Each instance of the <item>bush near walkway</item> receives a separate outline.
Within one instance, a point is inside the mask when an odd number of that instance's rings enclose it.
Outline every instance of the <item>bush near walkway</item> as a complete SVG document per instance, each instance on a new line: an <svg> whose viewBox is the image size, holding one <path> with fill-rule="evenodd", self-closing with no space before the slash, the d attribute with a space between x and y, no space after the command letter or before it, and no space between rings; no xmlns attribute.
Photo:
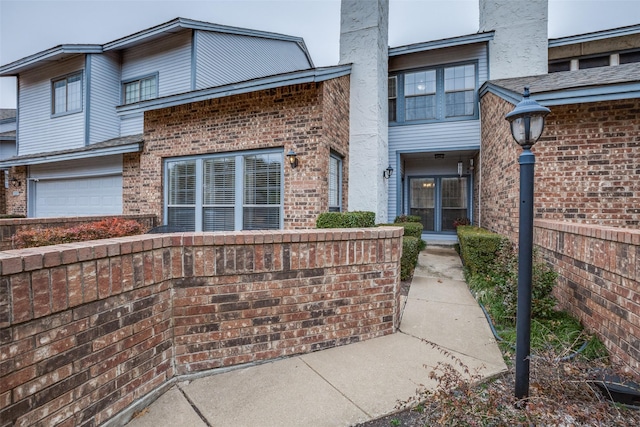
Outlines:
<svg viewBox="0 0 640 427"><path fill-rule="evenodd" d="M108 218L103 220L68 228L59 227L53 228L18 231L13 238L15 248L24 248L53 245L67 243L110 238L127 236L141 234L145 231L141 225L136 220L127 220L119 218Z"/></svg>

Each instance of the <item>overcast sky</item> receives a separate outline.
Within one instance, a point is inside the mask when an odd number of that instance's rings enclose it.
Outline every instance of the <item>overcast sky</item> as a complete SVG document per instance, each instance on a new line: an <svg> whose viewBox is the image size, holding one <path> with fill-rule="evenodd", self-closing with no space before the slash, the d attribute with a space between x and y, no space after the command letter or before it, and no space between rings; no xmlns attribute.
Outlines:
<svg viewBox="0 0 640 427"><path fill-rule="evenodd" d="M275 32L303 37L316 66L337 65L339 49L340 0L126 0L0 0L0 61L2 65L61 44L102 44L170 20L176 17L181 17L228 25ZM390 0L389 45L394 46L475 33L478 29L478 0ZM640 0L549 0L549 37L554 38L629 25L640 24ZM15 83L13 78L0 78L0 108L15 108Z"/></svg>

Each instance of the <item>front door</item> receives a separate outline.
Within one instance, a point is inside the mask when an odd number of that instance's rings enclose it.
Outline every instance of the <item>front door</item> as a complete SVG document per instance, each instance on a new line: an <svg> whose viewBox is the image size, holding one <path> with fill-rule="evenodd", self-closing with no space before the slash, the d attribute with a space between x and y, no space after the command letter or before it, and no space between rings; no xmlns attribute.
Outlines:
<svg viewBox="0 0 640 427"><path fill-rule="evenodd" d="M411 215L416 215L421 217L425 232L455 232L454 222L458 219L469 218L468 181L467 177L422 177L418 178L410 178L410 195L409 199L410 203L409 210Z"/></svg>

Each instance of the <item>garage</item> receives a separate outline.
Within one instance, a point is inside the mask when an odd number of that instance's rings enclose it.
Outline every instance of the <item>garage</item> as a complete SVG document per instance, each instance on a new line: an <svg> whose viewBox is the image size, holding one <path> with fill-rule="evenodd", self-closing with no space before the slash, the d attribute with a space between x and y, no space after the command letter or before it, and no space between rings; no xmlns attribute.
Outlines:
<svg viewBox="0 0 640 427"><path fill-rule="evenodd" d="M80 161L51 163L44 165L33 165L30 169L29 185L31 206L30 217L49 217L103 215L122 214L122 164L121 155L93 159L84 159Z"/></svg>

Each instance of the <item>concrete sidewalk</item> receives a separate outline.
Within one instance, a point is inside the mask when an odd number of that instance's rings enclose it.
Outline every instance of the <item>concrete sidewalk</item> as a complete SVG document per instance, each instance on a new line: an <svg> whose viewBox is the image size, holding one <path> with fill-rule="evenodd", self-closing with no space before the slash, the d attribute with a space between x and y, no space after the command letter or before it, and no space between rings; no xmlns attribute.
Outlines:
<svg viewBox="0 0 640 427"><path fill-rule="evenodd" d="M179 382L129 423L127 427L196 426L279 426L349 426L380 417L395 411L397 403L415 395L417 389L436 386L429 377L429 371L439 362L451 362L439 349L425 343L423 339L436 344L456 356L472 370L478 368L483 375L492 376L507 369L483 314L464 282L459 258L453 249L434 246L426 249L421 253L403 313L400 331L392 335L353 344L234 370L197 379L190 382Z"/></svg>

